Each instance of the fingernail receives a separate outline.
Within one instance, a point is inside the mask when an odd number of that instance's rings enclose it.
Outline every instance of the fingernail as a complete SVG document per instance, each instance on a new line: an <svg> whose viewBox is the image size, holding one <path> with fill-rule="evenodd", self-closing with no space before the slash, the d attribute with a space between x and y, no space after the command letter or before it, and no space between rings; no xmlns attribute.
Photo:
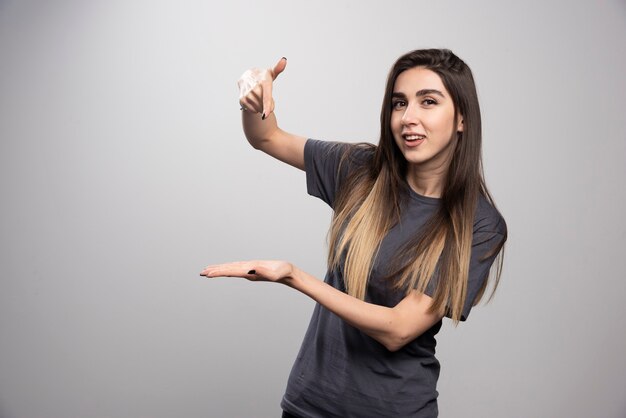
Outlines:
<svg viewBox="0 0 626 418"><path fill-rule="evenodd" d="M248 274L256 274L256 272L253 268L253 270L248 271Z"/></svg>
<svg viewBox="0 0 626 418"><path fill-rule="evenodd" d="M287 60L287 58L283 56L282 59Z"/></svg>
<svg viewBox="0 0 626 418"><path fill-rule="evenodd" d="M262 120L264 120L266 116L265 117L265 113L263 113L262 116Z"/></svg>

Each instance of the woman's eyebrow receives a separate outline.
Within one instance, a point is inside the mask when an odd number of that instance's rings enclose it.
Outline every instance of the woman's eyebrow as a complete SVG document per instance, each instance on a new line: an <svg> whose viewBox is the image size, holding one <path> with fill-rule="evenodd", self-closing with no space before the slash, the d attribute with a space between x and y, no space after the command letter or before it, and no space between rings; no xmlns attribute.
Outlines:
<svg viewBox="0 0 626 418"><path fill-rule="evenodd" d="M415 95L419 97L419 96L432 95L437 95L443 98L445 98L444 94L440 91L435 89L424 89L417 91ZM391 97L398 98L404 98L407 96L403 93L399 92L393 92Z"/></svg>
<svg viewBox="0 0 626 418"><path fill-rule="evenodd" d="M434 89L423 89L416 92L416 96L433 95L438 95L443 98L445 97L443 93L441 91Z"/></svg>

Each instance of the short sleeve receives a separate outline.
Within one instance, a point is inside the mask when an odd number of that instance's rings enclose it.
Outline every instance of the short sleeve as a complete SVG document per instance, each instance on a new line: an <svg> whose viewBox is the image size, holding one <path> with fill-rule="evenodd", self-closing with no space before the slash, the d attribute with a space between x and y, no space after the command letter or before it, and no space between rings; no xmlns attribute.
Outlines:
<svg viewBox="0 0 626 418"><path fill-rule="evenodd" d="M351 152L357 149L355 144L308 139L305 145L304 152L307 192L311 195L319 198L332 207L334 206L335 197L342 181L348 174L351 164L342 165L342 159L349 151L351 156L355 155L361 159L364 157L363 152ZM349 160L354 161L351 157Z"/></svg>
<svg viewBox="0 0 626 418"><path fill-rule="evenodd" d="M474 301L488 278L489 272L497 254L491 254L495 248L497 248L507 236L507 229L505 221L499 213L485 201L479 207L474 225L472 248L469 271L467 294L461 317L462 322L466 320L472 307Z"/></svg>

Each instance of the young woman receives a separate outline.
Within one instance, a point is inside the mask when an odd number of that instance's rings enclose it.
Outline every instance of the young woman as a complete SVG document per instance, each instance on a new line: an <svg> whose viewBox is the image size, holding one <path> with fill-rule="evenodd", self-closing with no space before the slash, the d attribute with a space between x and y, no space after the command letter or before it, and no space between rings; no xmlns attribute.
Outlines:
<svg viewBox="0 0 626 418"><path fill-rule="evenodd" d="M283 57L273 69L243 74L241 103L244 133L253 147L306 172L308 192L329 204L335 211L330 229L328 271L323 283L287 261L249 261L207 266L201 274L207 277L230 276L283 283L313 298L317 303L303 343L291 373L281 406L286 417L437 417L437 383L440 367L435 355L435 337L446 315L456 323L466 320L472 306L482 298L493 261L502 251L507 235L506 223L495 207L484 182L481 160L481 118L474 81L469 67L449 50L416 50L400 57L390 70L382 106L379 145L324 142L290 134L277 127L271 93L273 80L285 69L286 61ZM500 277L501 255L495 273L494 291Z"/></svg>

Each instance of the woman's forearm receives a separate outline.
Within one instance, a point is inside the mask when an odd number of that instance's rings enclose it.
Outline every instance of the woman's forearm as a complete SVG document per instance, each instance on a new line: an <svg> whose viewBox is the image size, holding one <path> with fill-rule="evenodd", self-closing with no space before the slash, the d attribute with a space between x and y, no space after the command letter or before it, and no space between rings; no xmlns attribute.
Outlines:
<svg viewBox="0 0 626 418"><path fill-rule="evenodd" d="M391 308L369 303L351 296L319 280L286 261L266 260L252 260L206 266L200 274L207 277L243 277L251 281L264 280L283 283L307 295L351 325L378 341L391 351L396 351L420 335L442 319L443 313L431 312L433 299L412 289L397 305Z"/></svg>
<svg viewBox="0 0 626 418"><path fill-rule="evenodd" d="M263 141L269 141L278 129L277 121L273 112L263 120L261 114L248 111L242 111L242 124L245 135L249 143L256 149L261 149Z"/></svg>
<svg viewBox="0 0 626 418"><path fill-rule="evenodd" d="M294 266L292 275L283 282L289 286L307 295L351 325L378 341L391 351L396 351L417 336L406 323L407 319L399 309L386 307L369 303L346 294L323 282Z"/></svg>

